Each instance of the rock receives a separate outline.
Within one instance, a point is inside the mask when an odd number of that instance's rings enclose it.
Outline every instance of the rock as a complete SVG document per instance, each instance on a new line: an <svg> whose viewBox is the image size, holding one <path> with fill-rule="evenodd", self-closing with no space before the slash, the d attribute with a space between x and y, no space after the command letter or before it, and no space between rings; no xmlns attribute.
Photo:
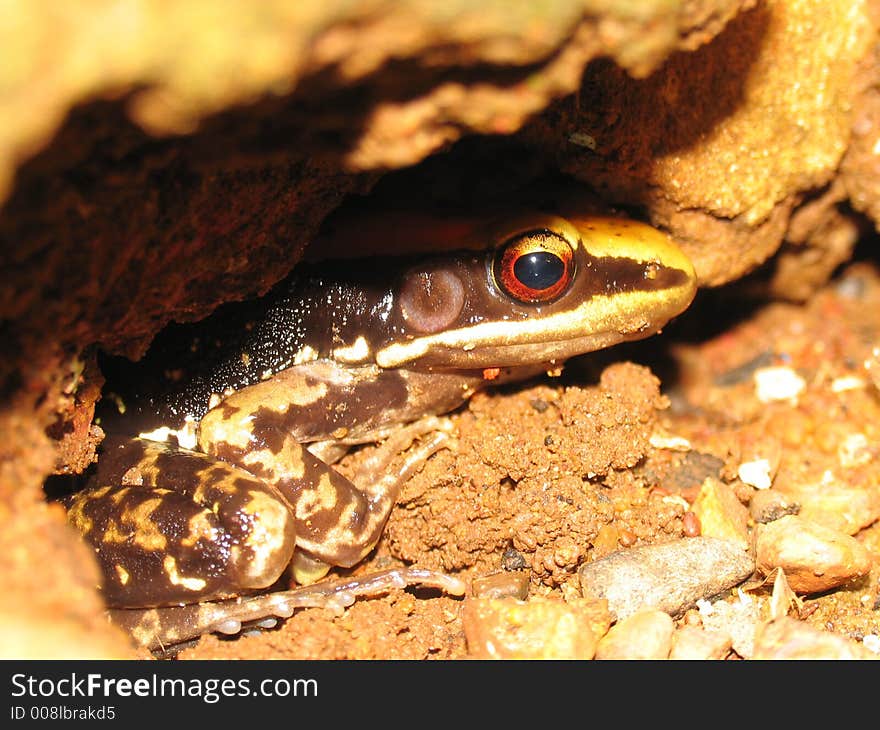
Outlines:
<svg viewBox="0 0 880 730"><path fill-rule="evenodd" d="M795 500L778 490L772 488L755 492L749 504L749 514L756 523L765 523L774 521L786 515L798 513L800 506Z"/></svg>
<svg viewBox="0 0 880 730"><path fill-rule="evenodd" d="M773 366L760 369L755 372L754 377L757 399L763 403L768 403L776 401L786 401L796 405L798 397L806 386L806 381L790 367L782 366Z"/></svg>
<svg viewBox="0 0 880 730"><path fill-rule="evenodd" d="M666 659L670 653L674 628L673 620L667 613L657 610L648 610L639 612L621 620L610 629L606 635L599 640L595 655L596 659L614 660L629 659Z"/></svg>
<svg viewBox="0 0 880 730"><path fill-rule="evenodd" d="M741 594L737 600L720 600L713 603L701 602L699 609L700 619L705 630L725 634L731 637L733 651L743 659L750 659L753 654L756 629L763 616L761 605L746 594Z"/></svg>
<svg viewBox="0 0 880 730"><path fill-rule="evenodd" d="M880 658L860 644L843 636L827 632L798 620L788 617L782 617L761 625L756 634L753 659L876 659Z"/></svg>
<svg viewBox="0 0 880 730"><path fill-rule="evenodd" d="M465 601L462 614L463 625L470 657L482 659L591 659L595 655L597 638L606 632L612 620L604 601L587 601L565 602L535 597L528 601L521 601L510 598L470 598Z"/></svg>
<svg viewBox="0 0 880 730"><path fill-rule="evenodd" d="M748 529L748 510L738 499L730 486L716 479L709 477L704 480L699 493L692 506L692 510L699 520L701 527L701 535L730 541L738 545L742 551L750 548L750 537Z"/></svg>
<svg viewBox="0 0 880 730"><path fill-rule="evenodd" d="M593 555L597 557L604 557L612 553L619 548L620 532L616 526L612 524L606 524L600 528L592 542Z"/></svg>
<svg viewBox="0 0 880 730"><path fill-rule="evenodd" d="M677 628L672 637L672 645L669 658L689 660L724 659L732 648L732 640L729 634L719 631L714 631L695 626L682 626Z"/></svg>
<svg viewBox="0 0 880 730"><path fill-rule="evenodd" d="M770 575L776 567L784 571L790 587L797 593L817 593L848 583L867 574L871 567L871 557L866 548L853 537L791 514L765 525L759 525L756 530L756 558L758 570L765 575Z"/></svg>
<svg viewBox="0 0 880 730"><path fill-rule="evenodd" d="M515 598L523 601L528 597L529 589L529 574L524 571L505 571L475 578L472 582L472 593L475 598Z"/></svg>
<svg viewBox="0 0 880 730"><path fill-rule="evenodd" d="M822 480L812 483L786 484L784 491L787 496L801 505L799 516L826 527L852 535L880 519L880 490L852 487L840 481L829 473L824 476Z"/></svg>
<svg viewBox="0 0 880 730"><path fill-rule="evenodd" d="M604 558L582 565L578 570L582 594L586 597L607 599L610 611L620 619L649 608L661 610L678 617L698 601L718 594L738 584L754 571L754 562L749 555L732 542L709 537L693 537L662 544L641 546L618 551Z"/></svg>

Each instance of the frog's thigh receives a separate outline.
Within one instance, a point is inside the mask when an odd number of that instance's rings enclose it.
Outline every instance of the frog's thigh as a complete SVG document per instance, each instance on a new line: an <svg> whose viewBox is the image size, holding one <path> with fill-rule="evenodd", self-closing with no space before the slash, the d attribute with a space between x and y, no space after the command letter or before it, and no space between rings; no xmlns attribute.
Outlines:
<svg viewBox="0 0 880 730"><path fill-rule="evenodd" d="M108 440L93 485L68 499L68 518L94 547L104 574L103 594L109 606L152 606L208 600L266 587L275 582L289 563L295 547L295 527L287 505L274 488L241 469L199 454L140 439Z"/></svg>

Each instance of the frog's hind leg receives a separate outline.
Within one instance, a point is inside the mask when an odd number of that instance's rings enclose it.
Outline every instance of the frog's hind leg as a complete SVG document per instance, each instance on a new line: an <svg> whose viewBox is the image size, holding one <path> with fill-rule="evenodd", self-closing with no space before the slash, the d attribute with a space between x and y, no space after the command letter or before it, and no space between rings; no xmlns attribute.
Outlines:
<svg viewBox="0 0 880 730"><path fill-rule="evenodd" d="M379 596L390 590L414 585L439 589L448 594L459 596L465 594L466 586L462 580L436 571L414 568L400 568L381 571L363 576L340 579L278 592L195 605L174 606L149 609L111 609L108 613L113 622L128 632L139 645L152 651L163 650L207 633L238 634L246 624L266 628L274 625L274 618L289 618L297 608L321 607L330 610L338 616L360 596Z"/></svg>
<svg viewBox="0 0 880 730"><path fill-rule="evenodd" d="M295 548L295 524L286 501L268 484L242 469L197 453L141 439L107 438L97 472L89 486L65 500L68 520L91 543L103 572L102 593L109 606L146 607L214 600L268 587L276 582L289 563Z"/></svg>

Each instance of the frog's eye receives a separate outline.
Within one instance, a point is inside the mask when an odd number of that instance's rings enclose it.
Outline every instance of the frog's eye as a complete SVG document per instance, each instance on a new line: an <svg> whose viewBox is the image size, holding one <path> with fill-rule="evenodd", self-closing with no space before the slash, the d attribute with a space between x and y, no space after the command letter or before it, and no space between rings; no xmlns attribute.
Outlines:
<svg viewBox="0 0 880 730"><path fill-rule="evenodd" d="M574 258L571 246L564 237L549 230L541 229L516 235L496 250L492 266L492 272L497 286L511 298L528 303L546 303L559 297L570 285L574 276Z"/></svg>

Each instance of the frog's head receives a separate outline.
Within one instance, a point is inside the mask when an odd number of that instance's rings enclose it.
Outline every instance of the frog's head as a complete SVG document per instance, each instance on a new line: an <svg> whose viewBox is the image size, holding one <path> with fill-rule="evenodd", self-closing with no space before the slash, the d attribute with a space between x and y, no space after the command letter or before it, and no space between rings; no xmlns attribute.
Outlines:
<svg viewBox="0 0 880 730"><path fill-rule="evenodd" d="M395 318L403 335L377 349L374 360L382 367L430 368L434 369L506 367L560 363L570 357L654 334L690 304L696 292L696 277L690 260L668 236L645 224L627 219L597 217L569 218L539 214L520 217L492 230L489 252L428 259L406 271L397 290Z"/></svg>

